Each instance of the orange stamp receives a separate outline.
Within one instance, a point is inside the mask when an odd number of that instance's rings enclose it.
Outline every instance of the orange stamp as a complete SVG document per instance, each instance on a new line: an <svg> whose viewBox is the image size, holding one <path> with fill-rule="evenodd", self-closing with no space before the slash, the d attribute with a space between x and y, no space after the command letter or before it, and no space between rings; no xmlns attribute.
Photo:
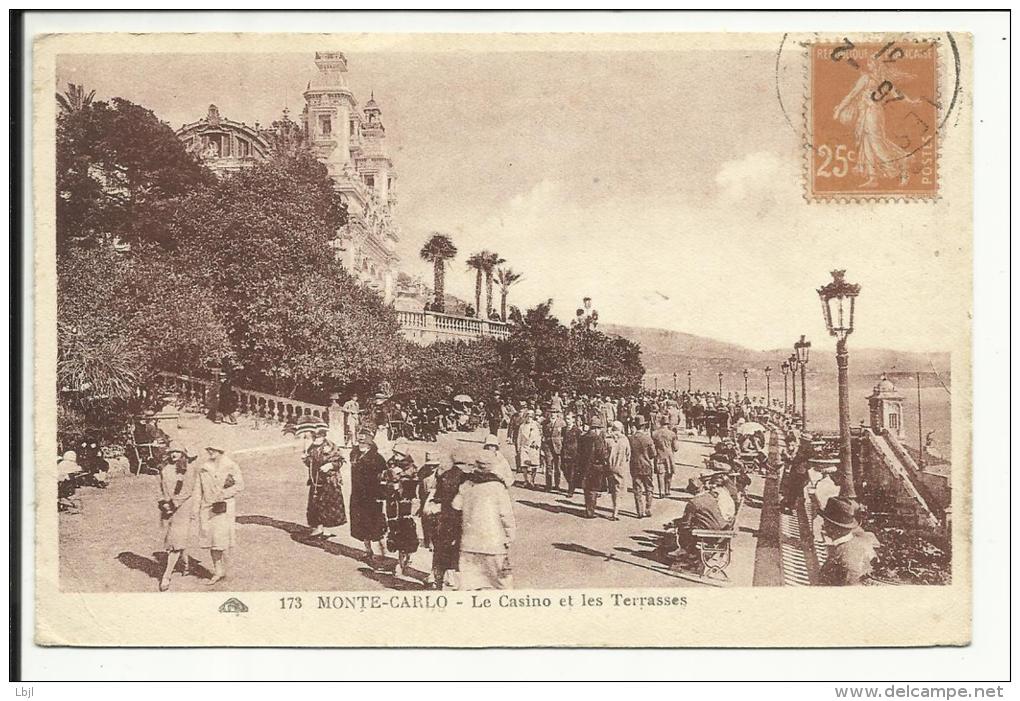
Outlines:
<svg viewBox="0 0 1020 701"><path fill-rule="evenodd" d="M809 80L806 112L808 145L807 184L809 199L935 199L939 191L938 153L939 119L937 42L894 40L856 43L845 38L840 41L809 43Z"/></svg>

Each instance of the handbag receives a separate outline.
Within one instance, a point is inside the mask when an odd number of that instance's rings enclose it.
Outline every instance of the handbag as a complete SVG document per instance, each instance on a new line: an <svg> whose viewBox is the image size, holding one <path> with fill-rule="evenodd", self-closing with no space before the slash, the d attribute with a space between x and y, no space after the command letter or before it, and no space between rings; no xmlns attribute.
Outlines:
<svg viewBox="0 0 1020 701"><path fill-rule="evenodd" d="M211 514L225 514L227 511L227 501L218 501L211 504Z"/></svg>
<svg viewBox="0 0 1020 701"><path fill-rule="evenodd" d="M163 519L169 519L176 511L179 507L172 498L170 499L158 500L158 508ZM173 497L177 497L182 490L184 481L184 475L180 473L173 492Z"/></svg>

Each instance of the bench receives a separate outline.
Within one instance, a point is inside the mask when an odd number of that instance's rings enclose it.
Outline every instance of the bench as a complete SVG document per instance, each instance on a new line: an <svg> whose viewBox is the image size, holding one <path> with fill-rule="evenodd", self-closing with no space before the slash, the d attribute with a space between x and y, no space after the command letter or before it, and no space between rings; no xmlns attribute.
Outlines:
<svg viewBox="0 0 1020 701"><path fill-rule="evenodd" d="M737 523L744 499L739 498L730 529L722 530L692 529L691 534L696 540L696 545L700 558L700 570L699 575L707 579L718 579L729 581L727 569L732 559L732 542L738 533Z"/></svg>

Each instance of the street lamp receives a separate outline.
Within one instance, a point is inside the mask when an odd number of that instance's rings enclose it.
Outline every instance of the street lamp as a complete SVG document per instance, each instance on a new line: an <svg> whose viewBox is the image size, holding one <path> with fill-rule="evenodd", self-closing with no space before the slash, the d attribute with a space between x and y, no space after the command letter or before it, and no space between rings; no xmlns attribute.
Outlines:
<svg viewBox="0 0 1020 701"><path fill-rule="evenodd" d="M796 386L797 359L796 355L791 355L787 361L789 365L791 373L791 402L790 409L791 417L795 416L797 403Z"/></svg>
<svg viewBox="0 0 1020 701"><path fill-rule="evenodd" d="M673 383L674 393L678 392L677 391L677 373L673 371Z"/></svg>
<svg viewBox="0 0 1020 701"><path fill-rule="evenodd" d="M850 423L847 337L853 332L854 322L855 300L861 289L860 285L848 283L844 278L845 270L831 270L832 281L817 290L821 300L826 327L830 335L836 338L836 355L838 379L838 395L840 442L840 466L843 495L853 499L856 495L852 469Z"/></svg>
<svg viewBox="0 0 1020 701"><path fill-rule="evenodd" d="M788 407L788 375L790 370L789 361L784 360L781 366L781 370L784 382L784 390L783 411L786 412Z"/></svg>
<svg viewBox="0 0 1020 701"><path fill-rule="evenodd" d="M799 341L795 342L794 347L797 358L798 365L801 372L801 416L802 426L806 429L807 424L806 405L806 366L808 362L809 354L811 343L804 338L806 337L802 334Z"/></svg>
<svg viewBox="0 0 1020 701"><path fill-rule="evenodd" d="M687 374L688 392L690 393L692 389L692 371L688 369Z"/></svg>
<svg viewBox="0 0 1020 701"><path fill-rule="evenodd" d="M744 394L745 400L748 396L748 376L749 372L746 368L743 370L744 388Z"/></svg>
<svg viewBox="0 0 1020 701"><path fill-rule="evenodd" d="M764 372L766 380L766 406L767 408L771 406L770 381L770 374L773 369L769 366L764 367Z"/></svg>
<svg viewBox="0 0 1020 701"><path fill-rule="evenodd" d="M722 398L722 384L723 374L722 372L718 372L718 381L719 393L720 401Z"/></svg>

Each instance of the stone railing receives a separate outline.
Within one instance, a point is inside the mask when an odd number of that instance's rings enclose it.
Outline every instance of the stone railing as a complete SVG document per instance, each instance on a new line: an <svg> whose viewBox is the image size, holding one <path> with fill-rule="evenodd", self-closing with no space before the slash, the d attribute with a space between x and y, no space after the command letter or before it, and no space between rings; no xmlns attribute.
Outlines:
<svg viewBox="0 0 1020 701"><path fill-rule="evenodd" d="M237 387L232 387L238 401L237 412L283 423L309 414L324 421L328 421L328 407ZM180 405L197 404L204 406L213 381L175 373L162 372L158 374L162 390L172 391L178 396Z"/></svg>
<svg viewBox="0 0 1020 701"><path fill-rule="evenodd" d="M926 526L936 531L941 530L943 520L918 486L911 472L911 466L896 449L896 439L886 434L878 435L868 428L863 431L864 444L861 451L862 468L871 479L877 482L877 487L890 492L900 505L901 512L911 512L918 525Z"/></svg>
<svg viewBox="0 0 1020 701"><path fill-rule="evenodd" d="M405 337L418 343L427 344L442 340L471 340L488 337L500 339L510 337L510 324L471 317L456 316L435 312L397 311L398 320Z"/></svg>

